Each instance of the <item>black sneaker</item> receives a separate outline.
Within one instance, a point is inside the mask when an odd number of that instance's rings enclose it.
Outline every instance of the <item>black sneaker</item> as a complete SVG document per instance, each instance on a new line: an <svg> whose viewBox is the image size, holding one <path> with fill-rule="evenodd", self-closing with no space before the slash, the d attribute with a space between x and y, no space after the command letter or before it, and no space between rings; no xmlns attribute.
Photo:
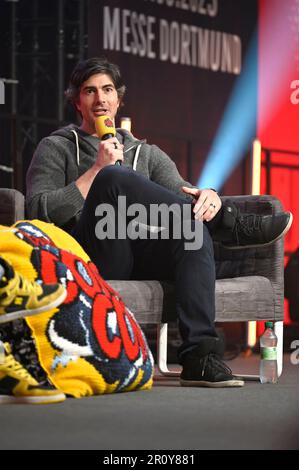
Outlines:
<svg viewBox="0 0 299 470"><path fill-rule="evenodd" d="M214 388L227 387L241 387L244 385L244 381L233 375L231 370L221 359L220 355L213 351L219 350L216 338L210 338L205 340L194 349L184 355L181 361L183 366L183 369L180 378L180 383L182 386L195 387L210 387ZM208 350L211 350L206 355L201 355ZM215 347L213 344L214 340Z"/></svg>
<svg viewBox="0 0 299 470"><path fill-rule="evenodd" d="M214 240L219 241L222 245L233 249L250 248L270 245L286 234L291 227L293 218L292 213L288 212L282 212L278 214L272 215L242 214L233 204L223 207L223 216L221 226L215 233Z"/></svg>

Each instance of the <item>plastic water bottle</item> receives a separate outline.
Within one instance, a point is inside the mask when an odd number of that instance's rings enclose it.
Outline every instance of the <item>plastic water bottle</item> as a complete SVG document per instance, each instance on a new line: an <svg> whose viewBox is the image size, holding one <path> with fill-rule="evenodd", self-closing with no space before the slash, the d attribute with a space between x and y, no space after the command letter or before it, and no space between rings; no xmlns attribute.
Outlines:
<svg viewBox="0 0 299 470"><path fill-rule="evenodd" d="M260 381L262 384L269 383L277 383L278 379L277 360L277 337L274 332L273 327L273 322L266 322L265 326L265 330L263 334L260 338L261 361L260 362Z"/></svg>

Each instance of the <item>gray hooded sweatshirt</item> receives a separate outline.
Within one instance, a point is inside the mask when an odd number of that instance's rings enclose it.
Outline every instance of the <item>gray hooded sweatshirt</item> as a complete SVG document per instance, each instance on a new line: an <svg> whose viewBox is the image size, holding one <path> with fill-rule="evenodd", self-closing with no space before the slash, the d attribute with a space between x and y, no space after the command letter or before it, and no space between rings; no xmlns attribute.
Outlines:
<svg viewBox="0 0 299 470"><path fill-rule="evenodd" d="M69 232L70 232L80 217L84 202L84 198L74 182L94 164L97 155L100 139L84 132L74 125L70 125L54 132L48 137L41 140L35 152L27 174L27 189L26 200L27 216L32 219L37 218L47 222L51 222ZM124 160L123 165L136 171L151 180L184 197L181 189L182 185L193 187L181 177L174 162L158 147L137 139L127 131L117 128L117 138L124 147ZM186 196L186 200L191 201L190 197Z"/></svg>

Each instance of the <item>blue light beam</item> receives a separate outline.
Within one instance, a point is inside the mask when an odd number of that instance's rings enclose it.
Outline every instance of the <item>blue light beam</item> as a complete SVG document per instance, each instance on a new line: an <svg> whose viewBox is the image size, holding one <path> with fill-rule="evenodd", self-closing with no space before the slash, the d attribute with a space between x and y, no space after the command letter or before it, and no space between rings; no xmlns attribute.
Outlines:
<svg viewBox="0 0 299 470"><path fill-rule="evenodd" d="M255 33L251 41L244 63L243 69L236 82L215 139L213 143L197 185L200 188L212 187L218 190L221 188L228 177L248 150L252 141L256 135L257 107L257 33Z"/></svg>

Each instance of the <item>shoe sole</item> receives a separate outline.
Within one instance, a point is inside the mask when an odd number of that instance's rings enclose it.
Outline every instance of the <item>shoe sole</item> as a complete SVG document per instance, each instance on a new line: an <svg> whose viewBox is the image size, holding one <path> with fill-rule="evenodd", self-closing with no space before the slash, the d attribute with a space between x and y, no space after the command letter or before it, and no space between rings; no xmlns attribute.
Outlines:
<svg viewBox="0 0 299 470"><path fill-rule="evenodd" d="M46 396L18 396L4 395L0 395L0 404L48 404L59 403L65 401L66 397L64 393L57 393L56 395L50 396L44 397Z"/></svg>
<svg viewBox="0 0 299 470"><path fill-rule="evenodd" d="M67 295L67 291L65 289L62 294L56 299L52 302L47 305L38 308L33 310L22 310L5 314L0 314L0 324L3 323L13 321L17 319L36 315L42 313L46 312L60 305L65 299Z"/></svg>
<svg viewBox="0 0 299 470"><path fill-rule="evenodd" d="M287 233L291 226L293 221L293 216L291 212L289 212L290 215L289 220L286 226L282 232L274 239L269 242L256 244L248 245L242 245L230 246L224 245L220 243L224 248L232 250L239 250L249 248L254 248L263 247L271 245L281 238Z"/></svg>
<svg viewBox="0 0 299 470"><path fill-rule="evenodd" d="M180 384L181 386L192 387L206 387L213 388L234 387L243 387L244 385L244 381L238 379L234 379L226 381L218 382L197 381L196 381L180 379Z"/></svg>

